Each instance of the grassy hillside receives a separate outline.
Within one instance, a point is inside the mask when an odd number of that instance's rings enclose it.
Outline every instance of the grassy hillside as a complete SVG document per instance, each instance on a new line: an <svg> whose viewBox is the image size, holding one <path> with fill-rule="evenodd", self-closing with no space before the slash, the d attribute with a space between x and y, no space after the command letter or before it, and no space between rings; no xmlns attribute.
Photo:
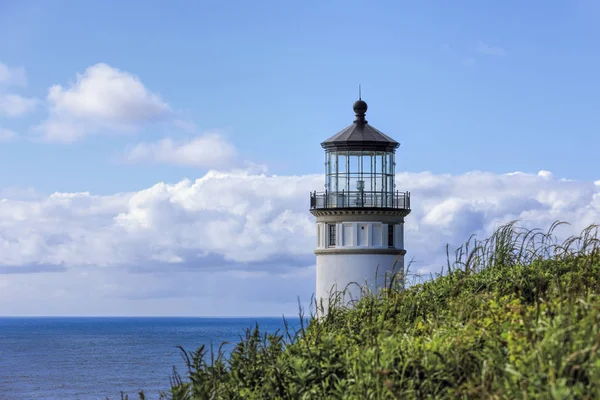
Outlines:
<svg viewBox="0 0 600 400"><path fill-rule="evenodd" d="M205 348L187 354L189 370L182 376L173 375L170 396L174 399L317 399L336 398L359 399L453 399L457 398L496 399L600 399L600 257L596 225L558 245L552 233L557 223L546 233L525 230L510 224L501 228L485 241L470 240L450 257L444 273L434 279L412 285L404 291L392 286L382 297L366 296L351 309L337 306L322 320L313 319L297 333L286 332L265 336L257 328L250 330L230 355L209 354Z"/></svg>

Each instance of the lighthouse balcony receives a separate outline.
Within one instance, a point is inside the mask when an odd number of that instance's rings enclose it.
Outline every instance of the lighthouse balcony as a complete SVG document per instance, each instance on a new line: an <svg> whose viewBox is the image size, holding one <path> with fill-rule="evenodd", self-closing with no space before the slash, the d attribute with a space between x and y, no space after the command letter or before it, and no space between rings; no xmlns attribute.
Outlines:
<svg viewBox="0 0 600 400"><path fill-rule="evenodd" d="M329 209L373 209L371 208L384 209L410 210L410 192L398 192L352 191L342 191L332 192L328 191L322 192L314 192L310 193L310 210Z"/></svg>

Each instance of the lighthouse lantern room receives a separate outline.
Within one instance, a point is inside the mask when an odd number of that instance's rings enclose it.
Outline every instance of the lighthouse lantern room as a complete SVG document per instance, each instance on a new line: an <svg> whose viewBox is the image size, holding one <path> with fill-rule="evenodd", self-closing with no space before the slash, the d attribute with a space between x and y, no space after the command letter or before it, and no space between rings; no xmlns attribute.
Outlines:
<svg viewBox="0 0 600 400"><path fill-rule="evenodd" d="M320 144L325 150L325 191L310 193L310 210L317 220L316 277L316 300L326 308L333 293L345 291L342 299L346 302L360 297L365 288L377 292L393 278L401 279L404 268L404 217L410 213L410 193L397 191L395 181L395 153L399 143L370 125L366 119L367 103L360 99L354 103L355 120L351 125Z"/></svg>

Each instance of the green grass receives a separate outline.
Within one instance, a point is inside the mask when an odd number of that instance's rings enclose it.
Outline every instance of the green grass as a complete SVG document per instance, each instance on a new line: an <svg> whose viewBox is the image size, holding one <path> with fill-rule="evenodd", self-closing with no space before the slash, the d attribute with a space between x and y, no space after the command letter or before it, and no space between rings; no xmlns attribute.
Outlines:
<svg viewBox="0 0 600 400"><path fill-rule="evenodd" d="M589 399L600 398L600 251L597 226L591 226L578 235L558 244L552 231L560 224L554 224L548 232L525 230L511 223L500 228L487 240L479 241L472 237L450 257L443 273L425 282L414 281L409 287L401 288L398 282L409 280L410 274L390 285L381 296L367 295L350 308L333 301L328 313L321 318L313 318L318 307L312 307L310 322L295 332L286 331L267 335L260 332L259 327L251 328L226 358L220 350L212 352L203 347L193 352L184 352L188 368L183 374L173 373L170 392L164 397L175 399L319 399L335 398L358 399Z"/></svg>

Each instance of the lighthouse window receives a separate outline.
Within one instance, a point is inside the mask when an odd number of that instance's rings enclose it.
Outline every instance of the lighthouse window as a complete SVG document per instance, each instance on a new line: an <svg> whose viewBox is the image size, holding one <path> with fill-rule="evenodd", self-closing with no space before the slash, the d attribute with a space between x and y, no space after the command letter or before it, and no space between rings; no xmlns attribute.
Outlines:
<svg viewBox="0 0 600 400"><path fill-rule="evenodd" d="M394 226L393 224L389 224L388 227L388 247L393 248L394 246Z"/></svg>
<svg viewBox="0 0 600 400"><path fill-rule="evenodd" d="M334 247L336 244L336 225L334 224L330 224L328 225L329 229L329 245L330 247Z"/></svg>

